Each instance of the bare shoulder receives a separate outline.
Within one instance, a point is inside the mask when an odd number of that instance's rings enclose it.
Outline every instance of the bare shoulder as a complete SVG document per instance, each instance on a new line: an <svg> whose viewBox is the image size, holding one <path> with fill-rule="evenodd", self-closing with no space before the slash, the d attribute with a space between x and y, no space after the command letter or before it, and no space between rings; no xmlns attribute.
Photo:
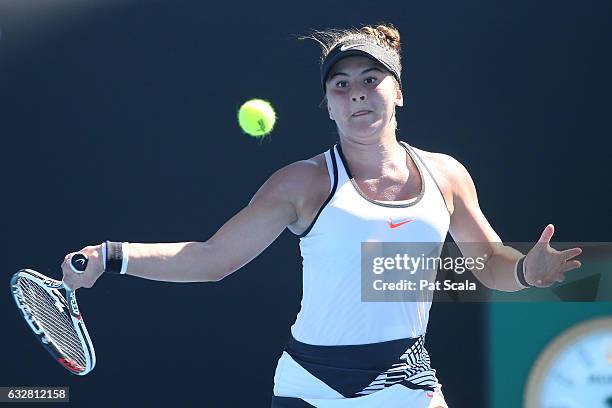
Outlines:
<svg viewBox="0 0 612 408"><path fill-rule="evenodd" d="M436 152L431 152L413 147L413 148L425 161L430 168L433 167L438 171L450 177L457 175L457 171L462 172L467 172L465 168L457 159L450 155Z"/></svg>
<svg viewBox="0 0 612 408"><path fill-rule="evenodd" d="M274 173L270 179L276 183L283 186L283 190L298 192L308 192L312 186L317 186L322 181L328 177L324 155L322 153L311 158L297 161L283 167Z"/></svg>
<svg viewBox="0 0 612 408"><path fill-rule="evenodd" d="M295 208L296 214L296 218L294 222L289 225L289 229L296 234L300 234L308 228L316 213L329 194L330 181L324 154L322 153L307 159L297 161L281 168L272 175L266 184L270 183L275 192L274 194L282 198L291 202Z"/></svg>
<svg viewBox="0 0 612 408"><path fill-rule="evenodd" d="M464 188L468 184L472 182L468 172L461 162L452 156L447 154L427 151L413 147L428 167L441 190L447 204L450 213L452 214L454 210L454 200L458 191Z"/></svg>

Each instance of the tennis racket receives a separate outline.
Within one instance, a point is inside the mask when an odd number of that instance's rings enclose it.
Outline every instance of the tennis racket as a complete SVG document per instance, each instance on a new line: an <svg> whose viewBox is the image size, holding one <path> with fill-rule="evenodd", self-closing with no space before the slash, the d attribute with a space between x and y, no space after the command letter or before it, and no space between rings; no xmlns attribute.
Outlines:
<svg viewBox="0 0 612 408"><path fill-rule="evenodd" d="M21 269L12 276L10 285L12 294L20 313L39 341L52 357L70 372L76 375L85 375L92 371L96 362L95 351L78 306L75 291L71 290L63 281L57 281L31 269ZM70 266L77 273L81 273L85 270L88 260L84 254L76 253L70 260ZM61 289L65 290L66 296L62 296Z"/></svg>

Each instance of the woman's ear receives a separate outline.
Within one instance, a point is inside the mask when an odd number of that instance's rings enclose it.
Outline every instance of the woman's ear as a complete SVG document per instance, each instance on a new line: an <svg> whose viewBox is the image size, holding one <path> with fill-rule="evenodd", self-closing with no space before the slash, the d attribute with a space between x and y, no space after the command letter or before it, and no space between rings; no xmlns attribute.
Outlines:
<svg viewBox="0 0 612 408"><path fill-rule="evenodd" d="M327 110L328 110L329 118L332 120L334 120L333 115L330 108L328 104L326 104Z"/></svg>
<svg viewBox="0 0 612 408"><path fill-rule="evenodd" d="M403 105L403 95L402 91L399 86L397 86L396 91L396 97L395 102L396 106L402 107Z"/></svg>

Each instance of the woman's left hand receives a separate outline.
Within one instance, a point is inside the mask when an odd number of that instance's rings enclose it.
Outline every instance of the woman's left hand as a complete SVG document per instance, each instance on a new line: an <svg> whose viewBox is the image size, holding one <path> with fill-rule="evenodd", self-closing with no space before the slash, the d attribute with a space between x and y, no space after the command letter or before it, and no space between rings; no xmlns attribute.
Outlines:
<svg viewBox="0 0 612 408"><path fill-rule="evenodd" d="M551 238L554 233L554 225L548 224L543 231L539 240L533 248L527 254L524 262L525 272L525 276L528 283L538 287L546 287L550 286L556 282L563 282L567 271L581 267L581 262L572 258L582 253L582 248L573 248L561 251L556 250L550 246L550 242Z"/></svg>

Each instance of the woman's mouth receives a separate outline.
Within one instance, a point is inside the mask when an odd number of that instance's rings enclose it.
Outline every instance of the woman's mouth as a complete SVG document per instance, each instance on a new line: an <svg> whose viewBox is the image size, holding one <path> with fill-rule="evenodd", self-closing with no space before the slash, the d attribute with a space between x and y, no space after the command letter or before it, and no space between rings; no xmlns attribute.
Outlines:
<svg viewBox="0 0 612 408"><path fill-rule="evenodd" d="M372 112L373 111L367 110L363 110L356 112L351 115L355 117L359 116L362 116Z"/></svg>

